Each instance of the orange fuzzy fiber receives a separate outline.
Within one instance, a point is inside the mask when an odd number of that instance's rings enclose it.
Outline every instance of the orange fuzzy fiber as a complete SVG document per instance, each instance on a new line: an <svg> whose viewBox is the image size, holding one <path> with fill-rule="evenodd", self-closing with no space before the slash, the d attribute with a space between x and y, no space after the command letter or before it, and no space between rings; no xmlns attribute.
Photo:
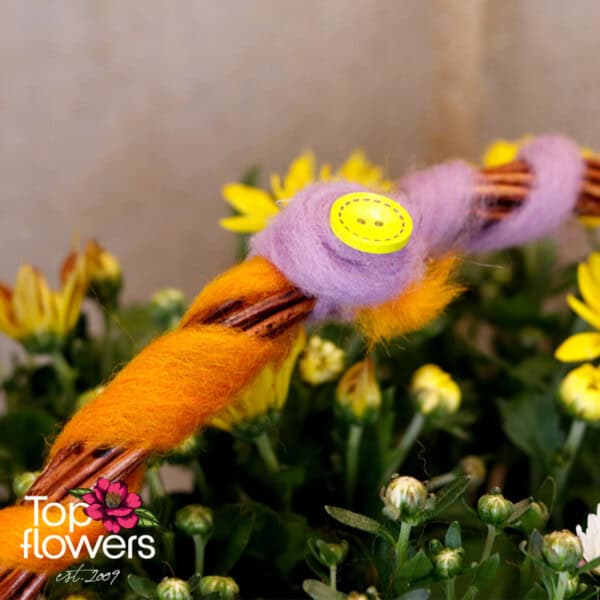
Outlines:
<svg viewBox="0 0 600 600"><path fill-rule="evenodd" d="M374 307L365 307L357 312L357 320L359 325L372 344L381 339L389 338L420 329L439 316L446 306L463 291L463 287L451 279L459 263L459 258L455 255L447 255L442 258L430 261L428 265L423 279L412 284L407 290L391 300Z"/></svg>
<svg viewBox="0 0 600 600"><path fill-rule="evenodd" d="M216 307L230 300L244 299L253 300L291 287L290 283L265 259L255 258L238 265L208 285L191 306L177 330L158 338L141 351L107 386L104 392L74 415L52 446L50 455L75 442L84 442L89 446L141 448L157 452L168 451L199 429L208 419L227 407L267 363L278 362L286 356L297 333L293 330L275 339L262 338L221 326L197 324L199 319ZM22 544L24 530L32 526L33 511L31 506L18 506L0 511L0 567L18 567L33 571L59 570L66 566L60 561L48 561L30 558L25 561L16 541ZM94 525L83 529L93 539L103 530ZM139 478L129 483L135 490L141 482Z"/></svg>
<svg viewBox="0 0 600 600"><path fill-rule="evenodd" d="M210 418L225 408L266 363L281 360L290 348L291 334L273 340L256 337L218 325L194 325L194 321L215 307L229 300L241 298L254 299L291 286L267 260L257 258L238 265L211 283L198 297L184 316L178 329L155 340L143 350L119 373L102 394L80 410L66 426L51 449L51 455L72 442L85 441L92 445L135 447L161 452L169 450L193 433Z"/></svg>

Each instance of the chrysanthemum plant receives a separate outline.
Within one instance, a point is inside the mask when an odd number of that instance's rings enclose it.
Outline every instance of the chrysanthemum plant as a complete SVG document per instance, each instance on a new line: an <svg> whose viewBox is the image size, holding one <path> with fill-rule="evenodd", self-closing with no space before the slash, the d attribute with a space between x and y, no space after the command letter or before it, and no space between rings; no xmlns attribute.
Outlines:
<svg viewBox="0 0 600 600"><path fill-rule="evenodd" d="M159 551L152 561L95 561L94 567L121 571L114 584L51 581L46 593L51 598L223 598L406 599L594 598L600 593L600 517L593 515L600 500L600 473L597 467L600 413L600 372L595 362L600 355L600 255L594 254L578 267L559 262L554 242L548 241L463 264L462 279L468 291L433 324L415 334L370 348L355 328L331 324L309 329L280 369L267 368L239 402L169 455L157 458L147 471L144 502L159 524L151 529ZM95 243L64 261L61 290L52 292L39 272L24 266L14 290L0 286L0 329L22 345L3 369L2 386L8 408L0 419L0 479L3 503L9 504L24 495L60 422L96 394L95 390L153 336L175 325L186 303L178 290L161 290L148 303L124 307L119 299L122 277L118 261ZM343 178L386 189L390 182L358 152L338 169L319 167L309 152L293 163L285 177L272 177L268 190L258 187L257 170L223 192L235 211L222 225L244 235L260 229L296 191L318 179ZM164 476L168 463L182 468L190 484L171 493ZM92 310L104 316L104 328L94 332L88 321ZM574 295L577 276L582 297Z"/></svg>

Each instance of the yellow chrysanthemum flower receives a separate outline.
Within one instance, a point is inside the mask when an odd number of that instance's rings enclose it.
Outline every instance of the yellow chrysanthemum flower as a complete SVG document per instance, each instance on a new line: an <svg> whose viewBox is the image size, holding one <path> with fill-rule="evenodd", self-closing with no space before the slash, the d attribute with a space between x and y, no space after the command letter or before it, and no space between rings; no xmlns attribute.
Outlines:
<svg viewBox="0 0 600 600"><path fill-rule="evenodd" d="M273 413L278 414L283 407L287 398L291 378L297 358L304 347L306 342L306 336L303 329L296 339L289 353L281 364L269 364L263 368L253 381L230 406L213 418L209 423L212 427L231 432L235 431L251 437L255 429L256 436L262 433L264 423L258 423L261 417L269 418Z"/></svg>
<svg viewBox="0 0 600 600"><path fill-rule="evenodd" d="M30 264L23 265L19 270L14 290L0 283L0 330L10 337L23 343L31 350L44 351L60 345L66 336L74 327L79 316L82 302L88 286L84 257L80 257L75 262L70 272L64 281L60 291L51 290L44 276Z"/></svg>
<svg viewBox="0 0 600 600"><path fill-rule="evenodd" d="M579 289L583 298L583 302L572 295L567 296L568 303L573 311L595 328L598 332L586 332L573 335L562 343L555 353L556 358L564 362L575 362L600 358L600 253L592 253L587 261L579 264L577 275Z"/></svg>
<svg viewBox="0 0 600 600"><path fill-rule="evenodd" d="M299 362L299 370L301 378L306 382L316 386L333 380L342 372L345 362L345 355L344 351L332 342L313 335L310 339L304 352Z"/></svg>
<svg viewBox="0 0 600 600"><path fill-rule="evenodd" d="M325 182L343 180L358 183L376 191L386 192L392 188L392 182L386 179L382 168L371 163L362 151L355 150L337 171L333 171L331 165L325 164L318 168L315 156L312 152L305 152L292 161L284 178L277 174L270 176L271 192L259 188L238 183L227 184L223 188L222 193L226 201L240 214L221 219L219 224L225 229L238 233L254 233L263 229L285 203L301 190L315 182Z"/></svg>

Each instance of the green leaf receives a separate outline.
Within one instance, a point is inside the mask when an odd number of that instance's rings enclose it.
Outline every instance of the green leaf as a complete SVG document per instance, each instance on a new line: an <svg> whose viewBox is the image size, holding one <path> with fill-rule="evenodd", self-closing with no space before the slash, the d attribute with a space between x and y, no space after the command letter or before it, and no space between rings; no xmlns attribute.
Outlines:
<svg viewBox="0 0 600 600"><path fill-rule="evenodd" d="M401 578L410 580L411 581L421 579L430 574L433 569L433 565L431 561L427 556L423 550L421 550L403 564L398 571L397 575Z"/></svg>
<svg viewBox="0 0 600 600"><path fill-rule="evenodd" d="M314 600L346 600L346 595L333 589L319 581L310 579L308 580L304 580L303 585L303 590Z"/></svg>
<svg viewBox="0 0 600 600"><path fill-rule="evenodd" d="M545 470L549 470L554 455L564 444L564 435L560 427L559 416L555 403L550 394L540 396L522 395L511 401L500 401L498 405L501 416L503 429L511 441L531 458L540 463Z"/></svg>
<svg viewBox="0 0 600 600"><path fill-rule="evenodd" d="M131 574L128 574L127 580L130 587L139 597L146 599L151 599L156 598L156 584L152 581L150 579Z"/></svg>
<svg viewBox="0 0 600 600"><path fill-rule="evenodd" d="M539 490L536 496L536 499L544 503L547 508L549 513L551 513L555 501L556 495L556 483L554 478L548 475L544 480L540 486Z"/></svg>
<svg viewBox="0 0 600 600"><path fill-rule="evenodd" d="M254 515L248 515L239 519L232 526L230 535L228 539L218 571L224 575L228 573L238 561L242 555L250 540L255 522Z"/></svg>
<svg viewBox="0 0 600 600"><path fill-rule="evenodd" d="M541 585L536 583L533 588L530 589L528 593L524 596L524 600L548 600L548 595Z"/></svg>
<svg viewBox="0 0 600 600"><path fill-rule="evenodd" d="M448 508L461 497L468 486L471 478L462 475L452 482L437 493L434 507L430 517L436 516L440 514Z"/></svg>
<svg viewBox="0 0 600 600"><path fill-rule="evenodd" d="M453 521L450 526L449 526L445 536L445 546L449 548L456 549L460 548L462 544L461 533L461 529L460 525L457 521Z"/></svg>
<svg viewBox="0 0 600 600"><path fill-rule="evenodd" d="M326 512L334 519L350 527L372 534L381 534L383 529L380 523L364 515L347 510L339 507L331 506L325 506Z"/></svg>
<svg viewBox="0 0 600 600"><path fill-rule="evenodd" d="M151 511L145 508L141 507L134 511L139 517L138 525L144 527L157 527L160 525L158 520Z"/></svg>
<svg viewBox="0 0 600 600"><path fill-rule="evenodd" d="M56 428L56 421L44 411L36 408L19 408L0 418L0 446L10 452L13 458L15 472L22 470L37 470L41 465L42 456L45 456L47 440L52 438Z"/></svg>
<svg viewBox="0 0 600 600"><path fill-rule="evenodd" d="M71 495L77 498L81 498L84 494L92 493L92 490L88 488L76 488L72 489L69 489L68 492Z"/></svg>
<svg viewBox="0 0 600 600"><path fill-rule="evenodd" d="M493 578L500 564L500 558L498 553L495 553L479 564L477 567L476 573L472 585L479 590L483 589Z"/></svg>

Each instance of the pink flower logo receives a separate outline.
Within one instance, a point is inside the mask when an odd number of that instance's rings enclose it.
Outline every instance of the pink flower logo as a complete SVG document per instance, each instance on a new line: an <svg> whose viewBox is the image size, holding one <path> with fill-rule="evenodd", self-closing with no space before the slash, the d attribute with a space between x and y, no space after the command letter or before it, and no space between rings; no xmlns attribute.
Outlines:
<svg viewBox="0 0 600 600"><path fill-rule="evenodd" d="M127 485L121 481L110 481L105 478L99 478L96 483L91 489L81 488L69 490L70 493L89 505L83 510L87 516L94 520L102 522L107 531L117 534L122 528L127 529L133 528L139 523L143 525L157 525L158 523L152 514L145 509L141 508L142 504L141 498L138 494L128 491Z"/></svg>

